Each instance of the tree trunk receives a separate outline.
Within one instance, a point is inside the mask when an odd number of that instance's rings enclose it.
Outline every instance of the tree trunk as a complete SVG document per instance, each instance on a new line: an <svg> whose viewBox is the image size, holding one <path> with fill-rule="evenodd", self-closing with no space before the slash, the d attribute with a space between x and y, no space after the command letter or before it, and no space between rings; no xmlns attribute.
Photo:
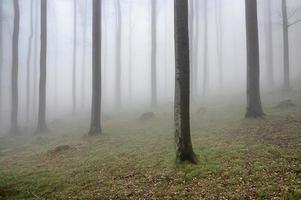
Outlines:
<svg viewBox="0 0 301 200"><path fill-rule="evenodd" d="M204 55L203 72L203 83L202 96L203 100L205 100L207 93L208 75L208 17L207 12L208 6L208 1L206 0L204 2L204 37Z"/></svg>
<svg viewBox="0 0 301 200"><path fill-rule="evenodd" d="M179 163L185 161L189 161L193 163L197 163L197 160L192 147L190 132L190 113L189 109L190 99L190 75L189 52L188 9L188 0L175 0L174 5L174 9L175 17L174 22L175 26L175 62L176 66L175 73L175 102L174 109L175 131L176 155L176 161Z"/></svg>
<svg viewBox="0 0 301 200"><path fill-rule="evenodd" d="M47 62L47 4L48 0L41 0L41 40L40 61L40 73L39 94L39 103L38 118L38 122L37 133L43 133L48 131L46 124L46 88L47 68L46 70Z"/></svg>
<svg viewBox="0 0 301 200"><path fill-rule="evenodd" d="M40 14L40 8L39 1L35 1L35 28L34 51L33 58L34 62L33 77L33 98L32 105L34 120L36 120L37 103L38 97L37 98L38 88L38 64L39 66L38 58L39 40L38 34L39 32L39 21L40 17L39 12Z"/></svg>
<svg viewBox="0 0 301 200"><path fill-rule="evenodd" d="M76 110L76 103L77 105L76 98L76 68L77 62L76 64L77 56L77 0L74 0L73 5L74 6L73 9L73 23L74 21L73 27L73 31L74 35L73 40L73 65L72 82L72 113L75 114Z"/></svg>
<svg viewBox="0 0 301 200"><path fill-rule="evenodd" d="M151 47L151 107L154 108L157 106L157 63L156 65L157 59L157 0L152 0L151 3L151 44L152 42Z"/></svg>
<svg viewBox="0 0 301 200"><path fill-rule="evenodd" d="M0 121L2 121L2 116L3 100L3 96L2 92L3 88L2 89L3 85L2 81L3 77L3 46L3 15L3 3L4 2L0 1L0 114Z"/></svg>
<svg viewBox="0 0 301 200"><path fill-rule="evenodd" d="M257 0L245 0L246 14L246 25L247 59L247 108L246 117L253 117L251 118L262 117L264 114L262 108L260 96L260 76L259 53L259 49L258 30L257 7Z"/></svg>
<svg viewBox="0 0 301 200"><path fill-rule="evenodd" d="M133 22L132 15L132 8L133 4L130 0L129 5L129 60L128 58L129 64L128 62L129 68L128 76L129 94L129 99L130 105L132 102L132 64L133 66L132 58L133 60L132 55L133 48L132 45L133 42L132 37L133 33L132 28L132 20Z"/></svg>
<svg viewBox="0 0 301 200"><path fill-rule="evenodd" d="M31 0L30 5L30 34L28 40L28 46L27 63L27 68L26 89L26 93L27 91L26 98L26 118L27 122L29 121L30 117L30 99L31 95L30 90L31 71L32 51L33 34L33 12L34 0Z"/></svg>
<svg viewBox="0 0 301 200"><path fill-rule="evenodd" d="M92 66L93 64L92 75L92 100L91 119L91 123L90 128L89 135L96 135L101 134L101 88L102 84L101 79L101 30L101 0L93 0L93 36L92 34L93 40L93 61Z"/></svg>
<svg viewBox="0 0 301 200"><path fill-rule="evenodd" d="M12 95L11 99L12 103L11 114L11 124L10 133L13 134L17 134L19 133L18 124L18 78L19 58L19 54L18 56L19 50L19 33L20 19L20 15L19 0L14 0L14 26L13 35L12 56L12 78L11 76L12 86L11 91Z"/></svg>
<svg viewBox="0 0 301 200"><path fill-rule="evenodd" d="M121 25L122 21L121 16L121 9L120 0L116 0L116 26L117 30L116 35L116 87L115 93L116 91L116 107L119 108L121 107L121 75L122 71L121 62L121 34L122 36L121 29Z"/></svg>
<svg viewBox="0 0 301 200"><path fill-rule="evenodd" d="M86 15L87 9L87 0L85 0L85 5L83 15L83 47L83 51L82 68L82 86L81 90L82 92L81 96L82 100L81 102L82 104L82 108L86 107L85 106L85 99L86 97L85 92L86 84L85 86L86 78L86 51L87 33L87 13Z"/></svg>
<svg viewBox="0 0 301 200"><path fill-rule="evenodd" d="M216 27L217 41L217 55L218 73L218 78L219 88L221 89L223 86L223 37L222 30L223 32L222 15L222 4L221 0L216 0Z"/></svg>
<svg viewBox="0 0 301 200"><path fill-rule="evenodd" d="M283 35L283 53L284 75L284 90L287 91L290 89L290 71L289 52L289 45L288 26L288 22L287 7L286 0L282 0L282 17Z"/></svg>
<svg viewBox="0 0 301 200"><path fill-rule="evenodd" d="M273 88L274 86L274 73L273 50L273 41L272 22L272 15L271 0L267 0L265 3L266 7L266 13L267 25L265 29L265 33L266 49L266 54L267 60L266 58L267 72L267 80L269 88Z"/></svg>

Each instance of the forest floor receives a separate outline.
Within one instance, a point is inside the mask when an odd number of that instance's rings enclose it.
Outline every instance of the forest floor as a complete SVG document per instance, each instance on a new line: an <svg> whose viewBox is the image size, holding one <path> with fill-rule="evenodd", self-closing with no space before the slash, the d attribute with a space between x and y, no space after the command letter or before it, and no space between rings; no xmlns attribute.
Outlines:
<svg viewBox="0 0 301 200"><path fill-rule="evenodd" d="M278 98L265 105L266 118L258 119L244 119L244 104L230 103L226 106L208 106L201 108L196 106L192 108L191 119L193 144L195 152L199 157L199 165L188 164L176 165L174 159L173 117L171 112L158 111L154 119L141 121L138 114L126 119L120 118L112 120L108 119L104 122L104 134L97 137L84 136L87 131L88 119L65 120L58 120L50 123L51 133L43 135L23 135L15 137L1 136L0 141L0 199L175 199L301 199L301 97L292 97L297 106L289 108L275 108ZM72 129L73 125L77 123L78 127Z"/></svg>

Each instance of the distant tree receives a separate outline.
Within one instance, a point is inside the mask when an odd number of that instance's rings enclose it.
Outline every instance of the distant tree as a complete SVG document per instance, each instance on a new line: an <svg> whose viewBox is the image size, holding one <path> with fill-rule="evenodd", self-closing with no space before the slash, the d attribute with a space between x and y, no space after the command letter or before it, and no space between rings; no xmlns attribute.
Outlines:
<svg viewBox="0 0 301 200"><path fill-rule="evenodd" d="M258 28L257 9L257 0L245 0L246 20L246 25L247 59L247 108L246 117L256 118L257 117L262 117L264 114L261 103L260 92L260 75L259 52Z"/></svg>
<svg viewBox="0 0 301 200"><path fill-rule="evenodd" d="M129 45L129 55L128 62L129 60L128 66L129 64L128 79L129 97L130 104L132 101L132 76L133 60L132 56L133 48L132 42L133 44L133 36L132 38L133 33L132 29L133 19L132 20L133 5L132 1L129 1L129 41L128 39Z"/></svg>
<svg viewBox="0 0 301 200"><path fill-rule="evenodd" d="M193 151L190 132L190 113L189 109L190 99L190 78L189 49L188 6L188 0L175 0L174 5L174 12L175 16L174 20L175 24L174 26L175 40L175 90L174 110L175 130L176 156L176 161L179 163L185 161L189 161L193 163L197 163L197 158Z"/></svg>
<svg viewBox="0 0 301 200"><path fill-rule="evenodd" d="M30 90L31 92L30 82L32 78L31 77L32 58L32 46L34 33L33 20L33 14L34 14L33 10L34 4L34 0L31 0L30 3L30 23L29 21L30 27L30 34L28 40L28 45L27 64L27 68L26 72L27 76L26 81L26 118L27 122L29 121L30 117L30 99L31 95Z"/></svg>
<svg viewBox="0 0 301 200"><path fill-rule="evenodd" d="M40 60L40 72L39 93L39 101L38 120L38 124L36 132L39 133L43 133L48 131L48 129L46 123L46 88L47 68L46 70L47 64L47 4L48 0L41 0L41 39Z"/></svg>
<svg viewBox="0 0 301 200"><path fill-rule="evenodd" d="M283 52L284 78L284 90L286 90L286 91L290 89L290 71L289 52L289 43L288 28L288 24L287 7L286 0L282 0L282 17L283 35Z"/></svg>
<svg viewBox="0 0 301 200"><path fill-rule="evenodd" d="M116 95L116 107L119 108L121 107L121 76L122 72L121 61L121 45L122 27L122 23L121 8L121 4L120 0L116 0L116 30L117 28L116 35L116 86L115 84L116 90L115 89Z"/></svg>
<svg viewBox="0 0 301 200"><path fill-rule="evenodd" d="M216 0L215 3L216 9L215 7L216 15L216 31L217 41L216 39L217 47L217 56L218 72L218 76L219 88L222 88L223 84L223 33L222 14L222 0Z"/></svg>
<svg viewBox="0 0 301 200"><path fill-rule="evenodd" d="M92 43L93 48L92 79L92 98L91 119L91 123L90 128L89 135L97 135L101 134L102 130L101 129L101 89L102 85L101 78L101 30L102 32L101 23L101 14L102 0L93 0L93 32L92 36L93 44Z"/></svg>
<svg viewBox="0 0 301 200"><path fill-rule="evenodd" d="M273 0L267 0L263 3L265 3L265 18L267 22L266 24L265 31L265 37L266 49L266 53L267 77L268 84L271 89L274 85L274 73L273 50L273 40L272 21L272 12L271 1Z"/></svg>
<svg viewBox="0 0 301 200"><path fill-rule="evenodd" d="M37 115L36 113L37 109L37 105L38 95L37 96L38 90L38 84L39 62L39 42L40 38L39 34L40 30L39 31L40 9L40 1L35 1L35 17L34 36L34 49L33 58L34 62L33 77L33 97L32 106L34 117L35 120Z"/></svg>
<svg viewBox="0 0 301 200"><path fill-rule="evenodd" d="M13 34L12 55L12 74L11 80L12 82L11 87L12 85L11 92L12 95L11 100L12 102L11 107L12 105L11 112L11 124L10 133L13 134L19 134L18 121L18 80L19 60L19 33L20 19L20 15L19 0L14 0L13 5L14 3L14 23Z"/></svg>
<svg viewBox="0 0 301 200"><path fill-rule="evenodd" d="M73 5L73 32L74 36L73 37L73 63L72 80L72 113L75 114L76 110L77 103L76 100L76 78L77 62L77 0L74 0Z"/></svg>
<svg viewBox="0 0 301 200"><path fill-rule="evenodd" d="M153 108L157 106L157 63L156 65L157 59L157 0L151 0L151 105Z"/></svg>
<svg viewBox="0 0 301 200"><path fill-rule="evenodd" d="M0 1L0 112L2 113L3 100L2 97L3 99L2 88L3 90L2 85L3 85L2 82L3 74L2 76L3 72L3 50L2 52L3 46L3 37L2 39L3 35L3 1ZM2 118L2 114L0 114L0 121Z"/></svg>
<svg viewBox="0 0 301 200"><path fill-rule="evenodd" d="M207 94L208 74L208 15L207 11L208 7L208 1L206 0L204 0L204 8L203 12L204 24L204 52L203 69L203 80L202 97L204 101L205 99Z"/></svg>
<svg viewBox="0 0 301 200"><path fill-rule="evenodd" d="M195 34L195 30L199 28L199 26L195 27L196 21L198 22L198 20L196 20L196 14L200 13L199 12L195 12L196 7L194 6L199 4L194 0L190 0L189 3L189 33L190 45L189 43L190 49L190 65L191 85L191 89L192 97L194 98L196 94L195 95L196 89L196 85L195 76L197 72L195 70L195 62L192 61L197 60L198 57L193 53L197 50L193 47L198 46L198 45L194 39L198 40L198 36L199 35ZM196 58L194 57L196 56Z"/></svg>

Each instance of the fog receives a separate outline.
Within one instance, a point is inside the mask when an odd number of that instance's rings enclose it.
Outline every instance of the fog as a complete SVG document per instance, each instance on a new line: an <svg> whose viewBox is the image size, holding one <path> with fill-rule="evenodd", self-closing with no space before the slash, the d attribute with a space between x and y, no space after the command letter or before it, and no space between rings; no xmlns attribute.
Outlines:
<svg viewBox="0 0 301 200"><path fill-rule="evenodd" d="M77 11L76 38L74 39L74 0L50 0L48 4L47 91L47 121L74 115L90 117L92 88L92 0L77 1ZM120 107L116 107L116 34L117 30L116 15L116 0L103 0L102 17L102 101L103 113L110 115L118 113L140 110L146 111L151 110L151 12L151 0L121 0L121 96L122 102ZM197 61L198 69L196 94L192 101L207 104L212 102L223 103L223 98L229 98L235 95L243 105L246 100L246 45L245 12L243 0L223 0L221 4L221 44L218 44L217 35L218 29L216 25L217 10L216 1L208 1L208 41L208 81L206 97L202 98L202 74L204 55L204 39L203 1L200 1L199 28L199 42L193 46L198 46ZM21 0L20 6L19 65L19 121L21 127L35 126L37 118L39 67L40 31L40 15L39 0L34 0L32 11L30 0ZM157 4L157 61L157 84L158 104L162 106L170 104L174 97L174 83L175 63L174 55L173 0L160 0ZM283 82L283 56L281 0L272 1L272 9L273 73L275 84L272 88L267 84L267 78L270 74L266 59L266 40L265 31L267 27L265 0L258 0L258 11L260 51L260 67L261 89L263 94L281 89ZM1 17L2 34L1 85L1 132L6 133L10 125L11 95L11 83L12 37L14 13L12 0L2 0L3 10ZM299 37L301 33L301 25L297 23L289 28L290 71L291 87L295 89L300 89L300 78L301 74L300 61L301 41ZM301 2L297 0L287 0L289 21L293 22L301 18ZM72 114L72 77L74 40L76 44L76 77L75 81L76 95L76 112ZM33 51L28 72L28 54L30 30L30 18L33 12L33 26L34 30L32 44ZM30 73L30 100L29 119L26 117L27 73ZM218 48L222 50L222 88L218 83ZM128 93L132 86L132 99ZM130 45L132 54L129 59ZM128 41L131 33L132 40ZM128 11L132 5L132 12Z"/></svg>

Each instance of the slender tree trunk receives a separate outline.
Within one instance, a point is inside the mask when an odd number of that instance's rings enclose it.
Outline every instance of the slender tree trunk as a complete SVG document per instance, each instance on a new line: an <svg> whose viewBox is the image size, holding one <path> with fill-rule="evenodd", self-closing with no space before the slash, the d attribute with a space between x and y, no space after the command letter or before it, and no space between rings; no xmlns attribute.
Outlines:
<svg viewBox="0 0 301 200"><path fill-rule="evenodd" d="M262 117L264 114L262 108L260 96L260 76L259 53L259 49L258 30L257 7L257 0L245 0L246 14L246 30L247 52L247 108L246 117L253 117L251 118Z"/></svg>
<svg viewBox="0 0 301 200"><path fill-rule="evenodd" d="M86 79L86 51L87 33L87 13L86 15L87 9L87 0L85 0L85 4L83 16L83 49L82 69L82 86L81 90L82 92L81 96L82 100L81 102L82 104L82 108L86 107L85 106L85 100L86 96L85 93L86 83L85 85Z"/></svg>
<svg viewBox="0 0 301 200"><path fill-rule="evenodd" d="M272 15L271 0L266 0L265 4L266 6L266 16L267 24L265 30L266 51L266 55L267 59L266 58L267 72L267 78L268 86L271 88L275 87L274 86L274 73L273 50L273 41L272 22Z"/></svg>
<svg viewBox="0 0 301 200"><path fill-rule="evenodd" d="M195 98L198 94L198 83L199 65L199 45L200 27L200 14L199 10L200 6L200 2L201 1L197 0L195 2L195 36L192 41L194 41L193 49L194 51L190 53L193 54L192 67L193 65L193 74L192 78L193 82L193 87L195 91L191 91L194 92L194 93Z"/></svg>
<svg viewBox="0 0 301 200"><path fill-rule="evenodd" d="M29 121L30 117L30 99L31 95L30 90L31 71L32 51L33 34L33 12L34 0L31 0L30 5L30 34L28 40L28 46L27 63L27 69L26 90L27 94L26 95L26 118L27 122Z"/></svg>
<svg viewBox="0 0 301 200"><path fill-rule="evenodd" d="M34 119L36 120L37 113L36 115L37 108L37 104L38 96L37 98L38 88L38 64L39 66L38 58L39 40L39 35L38 37L39 29L39 24L40 14L39 16L40 10L40 5L39 1L35 1L35 28L34 51L33 60L34 60L33 79L33 101L32 107L34 115Z"/></svg>
<svg viewBox="0 0 301 200"><path fill-rule="evenodd" d="M154 108L157 106L157 64L156 66L157 58L157 0L152 0L151 3L151 39L152 37L151 44L151 107Z"/></svg>
<svg viewBox="0 0 301 200"><path fill-rule="evenodd" d="M48 131L46 124L46 88L47 68L46 70L47 64L47 4L48 0L41 0L41 40L40 61L40 73L39 94L39 103L38 120L37 133L43 133Z"/></svg>
<svg viewBox="0 0 301 200"><path fill-rule="evenodd" d="M3 77L3 49L2 51L3 47L3 1L0 1L0 121L2 121L2 117L3 99L3 85L2 81Z"/></svg>
<svg viewBox="0 0 301 200"><path fill-rule="evenodd" d="M93 70L92 77L92 99L91 120L91 124L90 128L89 135L96 135L101 134L101 85L102 87L101 80L101 26L101 5L102 1L100 0L93 0L93 45L93 67L92 72Z"/></svg>
<svg viewBox="0 0 301 200"><path fill-rule="evenodd" d="M288 22L287 7L286 0L282 0L282 16L283 34L283 52L284 78L284 90L287 91L290 89L290 71L289 52L289 43L288 26Z"/></svg>
<svg viewBox="0 0 301 200"><path fill-rule="evenodd" d="M74 47L73 48L73 65L72 82L72 113L75 114L76 110L77 103L76 100L76 74L77 62L76 64L77 56L77 0L74 0L73 4L74 8L73 13L73 23L74 21L73 28L73 34L74 32L73 43Z"/></svg>
<svg viewBox="0 0 301 200"><path fill-rule="evenodd" d="M122 21L121 16L121 9L120 0L116 0L116 26L117 30L116 35L116 91L115 89L116 95L116 107L119 108L121 107L121 72L122 74L121 65L121 34L122 36L121 29L121 25Z"/></svg>
<svg viewBox="0 0 301 200"><path fill-rule="evenodd" d="M205 100L207 93L208 75L208 16L207 12L208 6L208 1L206 0L204 0L204 35L204 55L203 72L203 85L202 96L203 100Z"/></svg>
<svg viewBox="0 0 301 200"><path fill-rule="evenodd" d="M195 4L194 0L190 0L189 3L189 34L190 44L189 42L190 48L190 60L193 61L194 57L193 55L194 49L194 40L193 42L194 35L195 26L194 28L195 17L195 13L194 12L195 8ZM191 84L190 82L192 98L196 97L195 96L195 92L194 77L195 72L194 71L194 63L195 62L190 62L190 69Z"/></svg>
<svg viewBox="0 0 301 200"><path fill-rule="evenodd" d="M128 76L129 94L129 100L131 104L132 102L132 69L133 65L132 58L133 60L132 55L133 47L132 43L133 43L132 37L133 33L132 28L132 10L133 4L130 0L129 5L129 60L128 58L129 64L128 62L129 68Z"/></svg>
<svg viewBox="0 0 301 200"><path fill-rule="evenodd" d="M218 72L218 76L219 88L221 89L223 86L223 37L222 30L223 32L222 17L222 4L221 0L216 0L216 23L217 45L217 56Z"/></svg>
<svg viewBox="0 0 301 200"><path fill-rule="evenodd" d="M175 131L176 155L176 161L179 163L185 161L189 161L196 164L197 160L193 151L190 133L190 113L189 109L190 99L190 76L189 51L188 8L188 0L175 0L174 5L174 9L175 17L174 22L175 26L175 61L176 65L175 74L175 102L174 109Z"/></svg>
<svg viewBox="0 0 301 200"><path fill-rule="evenodd" d="M19 0L14 0L14 26L13 35L12 56L12 75L11 79L12 83L12 87L11 90L12 94L11 101L12 99L11 118L11 124L10 133L13 134L17 134L19 133L18 124L18 78L19 58L19 35L20 17Z"/></svg>

